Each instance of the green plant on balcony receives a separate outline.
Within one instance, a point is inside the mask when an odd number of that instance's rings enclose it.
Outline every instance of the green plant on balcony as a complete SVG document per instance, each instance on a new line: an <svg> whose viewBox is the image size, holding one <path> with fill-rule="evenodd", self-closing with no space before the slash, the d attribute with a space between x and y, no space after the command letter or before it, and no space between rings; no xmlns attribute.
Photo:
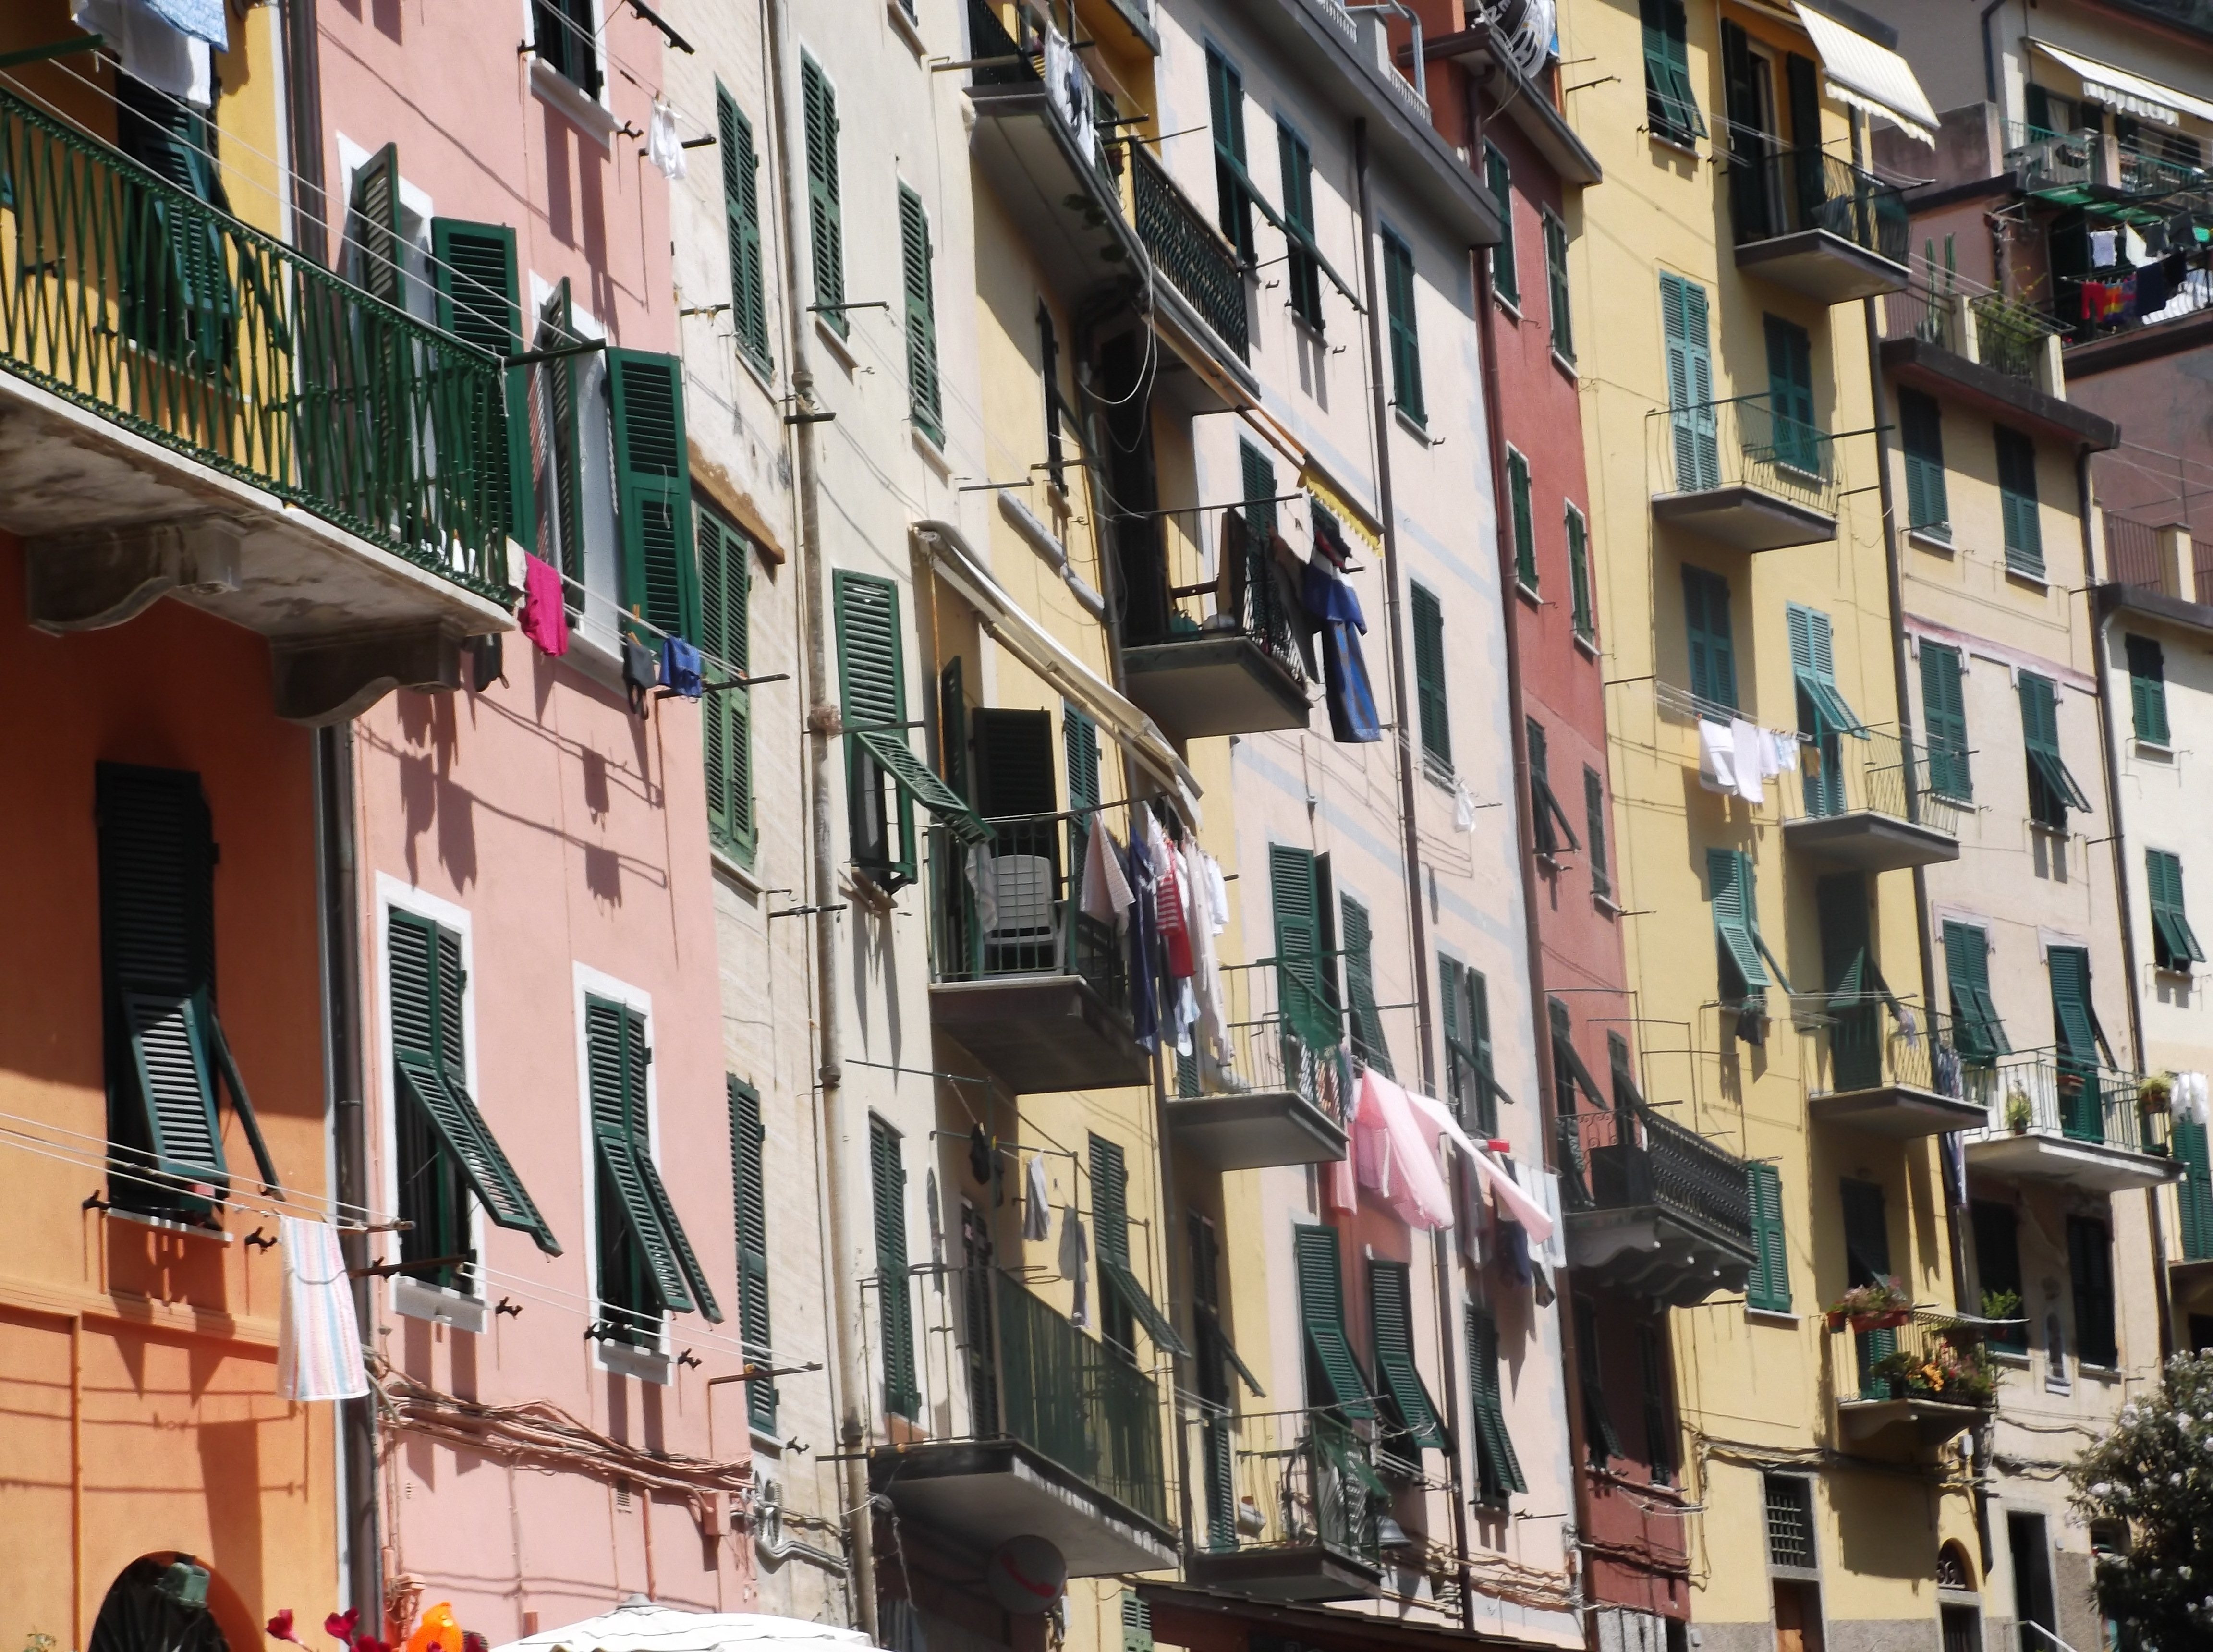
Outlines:
<svg viewBox="0 0 2213 1652"><path fill-rule="evenodd" d="M2144 1076L2137 1085L2137 1099L2140 1110L2148 1117L2167 1114L2170 1111L2175 1076L2171 1071Z"/></svg>
<svg viewBox="0 0 2213 1652"><path fill-rule="evenodd" d="M1893 1328L1905 1322L1912 1309L1912 1296L1902 1280L1893 1275L1848 1289L1826 1312L1829 1326L1833 1331L1849 1322L1855 1332L1865 1332Z"/></svg>
<svg viewBox="0 0 2213 1652"><path fill-rule="evenodd" d="M2008 1090L2004 1105L2004 1119L2009 1131L2015 1135L2025 1135L2033 1119L2033 1106L2029 1097L2025 1090L2016 1087Z"/></svg>
<svg viewBox="0 0 2213 1652"><path fill-rule="evenodd" d="M2019 1319L2022 1304L2021 1294L2013 1289L1984 1289L1981 1297L1981 1309L1984 1319L1997 1321L2012 1321Z"/></svg>
<svg viewBox="0 0 2213 1652"><path fill-rule="evenodd" d="M1994 1403L2000 1372L1979 1342L1939 1338L1925 1349L1899 1348L1869 1367L1868 1378L1886 1387L1894 1398L1918 1399L1948 1404L1986 1407Z"/></svg>

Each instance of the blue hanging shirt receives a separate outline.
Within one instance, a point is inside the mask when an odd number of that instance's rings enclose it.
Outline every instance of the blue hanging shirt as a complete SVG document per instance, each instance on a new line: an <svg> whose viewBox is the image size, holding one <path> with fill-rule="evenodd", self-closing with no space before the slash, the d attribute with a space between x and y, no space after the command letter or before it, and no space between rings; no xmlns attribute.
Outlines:
<svg viewBox="0 0 2213 1652"><path fill-rule="evenodd" d="M686 639L669 635L662 639L660 663L661 680L667 691L695 700L702 697L704 687L701 656L698 649Z"/></svg>

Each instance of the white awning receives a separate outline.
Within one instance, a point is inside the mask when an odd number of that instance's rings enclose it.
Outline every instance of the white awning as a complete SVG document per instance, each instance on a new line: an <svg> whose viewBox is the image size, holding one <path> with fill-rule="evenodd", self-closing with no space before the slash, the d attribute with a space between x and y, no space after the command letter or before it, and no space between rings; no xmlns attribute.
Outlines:
<svg viewBox="0 0 2213 1652"><path fill-rule="evenodd" d="M985 629L993 638L1105 728L1142 767L1170 791L1192 828L1200 826L1199 784L1160 728L1136 705L1077 659L996 583L957 527L942 521L927 520L915 522L912 532L924 542L935 570L975 609Z"/></svg>
<svg viewBox="0 0 2213 1652"><path fill-rule="evenodd" d="M1829 93L1844 103L1890 120L1914 138L1934 148L1939 118L1903 56L1863 36L1825 15L1794 0L1795 12L1812 40L1821 63Z"/></svg>
<svg viewBox="0 0 2213 1652"><path fill-rule="evenodd" d="M2179 113L2186 113L2204 121L2213 122L2213 103L2132 73L2062 49L2033 38L2027 44L2076 75L2083 83L2083 95L2137 117L2170 125L2178 125Z"/></svg>
<svg viewBox="0 0 2213 1652"><path fill-rule="evenodd" d="M865 1635L817 1623L763 1614L707 1612L659 1605L635 1594L614 1609L595 1617L540 1632L503 1646L497 1652L731 1652L741 1647L750 1652L783 1652L804 1647L807 1652L873 1652Z"/></svg>

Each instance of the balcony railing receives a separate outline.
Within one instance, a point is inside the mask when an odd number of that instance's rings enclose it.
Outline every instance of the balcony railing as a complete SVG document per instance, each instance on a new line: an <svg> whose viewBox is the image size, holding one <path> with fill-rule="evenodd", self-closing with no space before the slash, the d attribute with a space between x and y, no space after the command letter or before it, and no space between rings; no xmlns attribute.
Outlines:
<svg viewBox="0 0 2213 1652"><path fill-rule="evenodd" d="M1562 1205L1570 1212L1655 1207L1698 1223L1711 1233L1748 1250L1753 1241L1745 1161L1661 1116L1647 1103L1633 1101L1612 1110L1574 1113L1558 1119Z"/></svg>
<svg viewBox="0 0 2213 1652"><path fill-rule="evenodd" d="M1733 154L1728 163L1735 244L1743 247L1808 231L1825 231L1896 265L1906 262L1910 223L1900 190L1849 162L1814 149L1769 148L1765 139L1749 138L1753 152Z"/></svg>
<svg viewBox="0 0 2213 1652"><path fill-rule="evenodd" d="M1389 1487L1375 1463L1374 1446L1343 1418L1328 1411L1299 1411L1230 1416L1207 1406L1192 1424L1190 1445L1193 1477L1204 1487L1204 1545L1211 1553L1319 1548L1374 1570L1381 1564L1376 1517L1390 1507Z"/></svg>
<svg viewBox="0 0 2213 1652"><path fill-rule="evenodd" d="M933 981L956 982L1055 975L1080 977L1116 1012L1126 1014L1131 1003L1125 948L1115 925L1082 913L1076 896L1091 820L1101 810L1088 809L992 819L992 842L972 847L943 826L932 826L929 837Z"/></svg>
<svg viewBox="0 0 2213 1652"><path fill-rule="evenodd" d="M2099 132L2085 131L2060 134L2021 122L2009 122L2006 164L2021 175L2023 188L2030 193L2160 198L2205 188L2205 174Z"/></svg>
<svg viewBox="0 0 2213 1652"><path fill-rule="evenodd" d="M2047 338L2065 330L2041 312L1995 293L1969 295L1951 290L1942 283L1941 273L1934 283L1918 282L1884 298L1884 337L1887 339L1913 338L2032 385L2039 383Z"/></svg>
<svg viewBox="0 0 2213 1652"><path fill-rule="evenodd" d="M1860 735L1822 725L1818 735L1801 735L1795 749L1800 773L1795 785L1786 775L1779 793L1783 819L1829 819L1865 812L1899 820L1912 820L1956 836L1961 808L1945 796L1942 788L1960 783L1952 778L1954 766L1965 759L1945 748L1932 754L1927 744L1908 741L1893 730L1875 728Z"/></svg>
<svg viewBox="0 0 2213 1652"><path fill-rule="evenodd" d="M2141 1076L2045 1050L2003 1058L1992 1065L1966 1067L1961 1078L1966 1095L1984 1106L1987 1125L1968 1133L1970 1141L2032 1134L2159 1156L2169 1154L2170 1119L2166 1111L2149 1111L2138 1103Z"/></svg>
<svg viewBox="0 0 2213 1652"><path fill-rule="evenodd" d="M1081 110L1086 123L1095 122L1102 101L1082 58L1072 48L1067 54L1062 82L1045 88L1046 25L1026 3L1013 6L1019 38L1007 28L993 0L968 0L972 88L1044 88L1052 94L1048 101L1055 119L1074 135L1077 125L1071 111ZM1106 197L1119 202L1119 149L1090 124L1088 139L1078 137L1079 148L1088 147L1090 163Z"/></svg>
<svg viewBox="0 0 2213 1652"><path fill-rule="evenodd" d="M1808 1059L1803 1068L1808 1095L1815 1097L1904 1087L1950 1098L1965 1097L1962 1063L1954 1050L1949 1018L1919 1006L1898 1005L1884 993L1872 992L1845 997L1805 997L1793 1001L1792 1017L1806 1043ZM1898 1009L1905 1009L1912 1020L1902 1020Z"/></svg>
<svg viewBox="0 0 2213 1652"><path fill-rule="evenodd" d="M1851 1338L1853 1345L1849 1362L1838 1364L1839 1398L1872 1403L1905 1399L1985 1411L1994 1406L2002 1369L1989 1357L1984 1340L1989 1326L1980 1322L1963 1323L1948 1316L1915 1312L1902 1324L1856 1331L1847 1322L1836 1327L1832 1336Z"/></svg>
<svg viewBox="0 0 2213 1652"><path fill-rule="evenodd" d="M1238 254L1141 143L1130 144L1134 219L1138 235L1155 264L1222 343L1242 362L1247 358L1250 344L1244 273Z"/></svg>
<svg viewBox="0 0 2213 1652"><path fill-rule="evenodd" d="M2128 588L2152 590L2185 600L2213 607L2213 540L2193 539L2182 527L2143 524L2108 509L2104 517L2108 579Z"/></svg>
<svg viewBox="0 0 2213 1652"><path fill-rule="evenodd" d="M479 595L503 600L506 590L507 460L502 362L358 290L277 241L9 95L0 94L1 367L141 436L260 488Z"/></svg>
<svg viewBox="0 0 2213 1652"><path fill-rule="evenodd" d="M1765 393L1661 409L1655 416L1661 423L1659 493L1686 495L1712 492L1736 485L1747 486L1825 515L1834 516L1838 486L1831 436L1814 423L1775 411Z"/></svg>
<svg viewBox="0 0 2213 1652"><path fill-rule="evenodd" d="M1233 1085L1251 1091L1277 1090L1295 1093L1341 1128L1350 1128L1349 1046L1343 1012L1334 1005L1308 963L1267 960L1249 965L1225 966L1221 972L1228 1018L1229 1064L1227 1077Z"/></svg>
<svg viewBox="0 0 2213 1652"><path fill-rule="evenodd" d="M1271 547L1276 505L1271 503L1203 519L1199 535L1165 534L1160 585L1152 592L1131 594L1124 642L1129 648L1241 637L1253 643L1296 692L1305 693L1318 676L1305 655L1306 620L1298 582L1303 571L1279 562ZM1225 515L1235 518L1210 545L1204 542L1204 528L1216 527Z"/></svg>

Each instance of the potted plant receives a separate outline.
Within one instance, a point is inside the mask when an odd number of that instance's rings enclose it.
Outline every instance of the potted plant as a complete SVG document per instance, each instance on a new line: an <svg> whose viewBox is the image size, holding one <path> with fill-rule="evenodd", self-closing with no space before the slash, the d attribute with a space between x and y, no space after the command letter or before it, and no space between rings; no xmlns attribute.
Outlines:
<svg viewBox="0 0 2213 1652"><path fill-rule="evenodd" d="M1986 1289L1982 1293L1981 1304L1982 1316L1986 1320L1997 1322L2015 1322L2019 1321L2022 1299L2020 1292L2009 1289Z"/></svg>
<svg viewBox="0 0 2213 1652"><path fill-rule="evenodd" d="M2009 1090L2005 1100L2004 1118L2009 1129L2015 1136L2026 1134L2033 1118L2033 1107L2029 1098L2025 1090L2016 1087Z"/></svg>
<svg viewBox="0 0 2213 1652"><path fill-rule="evenodd" d="M2137 1097L2140 1111L2147 1117L2165 1115L2170 1111L2174 1086L2174 1075L2169 1071L2145 1076L2137 1086Z"/></svg>
<svg viewBox="0 0 2213 1652"><path fill-rule="evenodd" d="M1908 1322L1912 1307L1912 1298L1901 1279L1893 1276L1850 1289L1826 1310L1829 1329L1840 1329L1847 1321L1855 1332L1862 1332L1893 1328Z"/></svg>

